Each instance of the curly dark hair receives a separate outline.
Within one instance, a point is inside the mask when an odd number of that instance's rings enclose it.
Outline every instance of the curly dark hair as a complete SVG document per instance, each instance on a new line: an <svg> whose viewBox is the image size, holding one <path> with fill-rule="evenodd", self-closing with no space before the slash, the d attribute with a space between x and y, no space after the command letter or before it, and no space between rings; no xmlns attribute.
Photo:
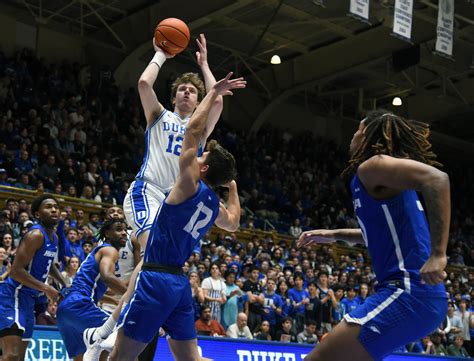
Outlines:
<svg viewBox="0 0 474 361"><path fill-rule="evenodd" d="M354 150L348 165L342 173L343 177L350 176L354 174L360 164L375 155L388 155L393 157L411 159L433 166L442 166L442 164L436 161L436 155L431 150L432 146L428 139L430 132L428 123L413 120L409 120L383 109L379 109L368 113L364 120L365 128L365 136L358 148Z"/></svg>
<svg viewBox="0 0 474 361"><path fill-rule="evenodd" d="M103 224L100 230L98 235L99 240L104 241L105 241L106 237L106 232L110 230L114 224L119 223L123 224L126 226L127 225L125 221L126 220L116 219L107 219Z"/></svg>
<svg viewBox="0 0 474 361"><path fill-rule="evenodd" d="M53 200L58 204L59 204L57 200L53 195L49 194L44 194L39 196L32 201L31 210L32 213L34 217L36 217L35 215L39 210L44 200L51 199Z"/></svg>

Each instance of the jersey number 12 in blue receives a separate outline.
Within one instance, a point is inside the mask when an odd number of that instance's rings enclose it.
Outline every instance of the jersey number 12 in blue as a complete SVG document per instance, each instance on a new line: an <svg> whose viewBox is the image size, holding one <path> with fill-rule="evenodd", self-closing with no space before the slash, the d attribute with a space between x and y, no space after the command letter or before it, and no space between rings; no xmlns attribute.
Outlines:
<svg viewBox="0 0 474 361"><path fill-rule="evenodd" d="M175 135L170 133L169 137L169 141L168 146L166 150L166 152L176 154L174 155L180 156L182 145L182 143L184 139L183 137L179 135L175 137Z"/></svg>

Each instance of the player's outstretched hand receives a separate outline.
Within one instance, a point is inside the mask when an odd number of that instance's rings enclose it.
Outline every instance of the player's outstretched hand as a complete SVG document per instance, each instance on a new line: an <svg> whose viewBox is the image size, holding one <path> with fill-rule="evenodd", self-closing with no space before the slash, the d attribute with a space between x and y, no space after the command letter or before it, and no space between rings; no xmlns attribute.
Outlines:
<svg viewBox="0 0 474 361"><path fill-rule="evenodd" d="M59 298L59 292L54 288L48 285L48 286L44 292L45 296L51 301L57 302Z"/></svg>
<svg viewBox="0 0 474 361"><path fill-rule="evenodd" d="M303 232L300 236L296 244L298 248L308 246L314 243L331 243L335 242L334 234L334 230L327 230L323 229L321 230L315 230Z"/></svg>
<svg viewBox="0 0 474 361"><path fill-rule="evenodd" d="M233 74L231 71L224 79L222 79L216 83L213 87L215 91L216 91L218 95L226 96L227 95L233 95L233 93L230 89L241 89L246 87L246 82L243 77L232 79L230 79Z"/></svg>
<svg viewBox="0 0 474 361"><path fill-rule="evenodd" d="M155 39L154 37L153 40L152 39L154 49L156 52L160 52L164 54L166 54L165 55L167 59L172 58L176 55L173 55L166 52L156 44Z"/></svg>
<svg viewBox="0 0 474 361"><path fill-rule="evenodd" d="M201 33L199 37L199 39L195 39L199 49L196 53L196 57L198 65L201 67L204 65L207 65L208 61L207 56L207 47L205 35Z"/></svg>
<svg viewBox="0 0 474 361"><path fill-rule="evenodd" d="M445 270L447 263L447 256L436 256L432 255L426 262L423 266L420 271L422 282L432 285L435 285L444 281L447 276Z"/></svg>

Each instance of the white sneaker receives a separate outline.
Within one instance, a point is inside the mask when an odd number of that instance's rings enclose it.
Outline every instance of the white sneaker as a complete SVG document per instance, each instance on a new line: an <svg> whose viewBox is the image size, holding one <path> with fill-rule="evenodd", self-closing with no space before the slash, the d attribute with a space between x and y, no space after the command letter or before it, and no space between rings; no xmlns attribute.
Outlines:
<svg viewBox="0 0 474 361"><path fill-rule="evenodd" d="M116 329L105 339L100 342L99 346L101 351L106 351L110 353L112 350L116 341L118 330Z"/></svg>
<svg viewBox="0 0 474 361"><path fill-rule="evenodd" d="M83 356L83 361L99 361L100 355L103 350L100 346L102 339L95 335L97 328L89 328L84 331L83 336L83 341L86 347L86 351Z"/></svg>

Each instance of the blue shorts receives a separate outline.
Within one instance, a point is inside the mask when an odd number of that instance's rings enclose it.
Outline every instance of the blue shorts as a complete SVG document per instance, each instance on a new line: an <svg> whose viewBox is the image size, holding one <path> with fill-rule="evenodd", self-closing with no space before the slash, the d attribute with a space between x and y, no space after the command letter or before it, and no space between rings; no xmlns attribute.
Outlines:
<svg viewBox="0 0 474 361"><path fill-rule="evenodd" d="M141 271L137 278L135 291L130 302L123 311L118 322L125 335L133 340L145 343L149 343L157 333L161 327L169 334L172 339L184 341L196 338L196 332L194 322L194 312L192 296L190 285L186 276L150 271Z"/></svg>
<svg viewBox="0 0 474 361"><path fill-rule="evenodd" d="M343 317L349 323L355 323L361 325L359 340L374 360L382 360L384 356L413 341L418 340L429 334L439 326L447 316L447 298L442 296L436 297L431 296L427 297L414 296L399 288L389 286L380 288L376 294L368 297L364 303L348 314Z"/></svg>
<svg viewBox="0 0 474 361"><path fill-rule="evenodd" d="M22 339L29 339L32 337L35 321L34 313L35 301L35 297L21 290L21 286L16 288L8 283L0 283L0 330L11 328L16 324L19 329L23 331Z"/></svg>
<svg viewBox="0 0 474 361"><path fill-rule="evenodd" d="M165 194L157 187L150 183L136 179L130 186L123 203L124 214L128 223L135 233L137 237L142 233L150 229L158 211L165 198Z"/></svg>
<svg viewBox="0 0 474 361"><path fill-rule="evenodd" d="M65 344L66 349L70 358L83 354L87 350L83 340L83 333L86 328L97 327L101 326L108 318L111 314L97 307L90 298L73 291L59 304L57 312L58 327Z"/></svg>

